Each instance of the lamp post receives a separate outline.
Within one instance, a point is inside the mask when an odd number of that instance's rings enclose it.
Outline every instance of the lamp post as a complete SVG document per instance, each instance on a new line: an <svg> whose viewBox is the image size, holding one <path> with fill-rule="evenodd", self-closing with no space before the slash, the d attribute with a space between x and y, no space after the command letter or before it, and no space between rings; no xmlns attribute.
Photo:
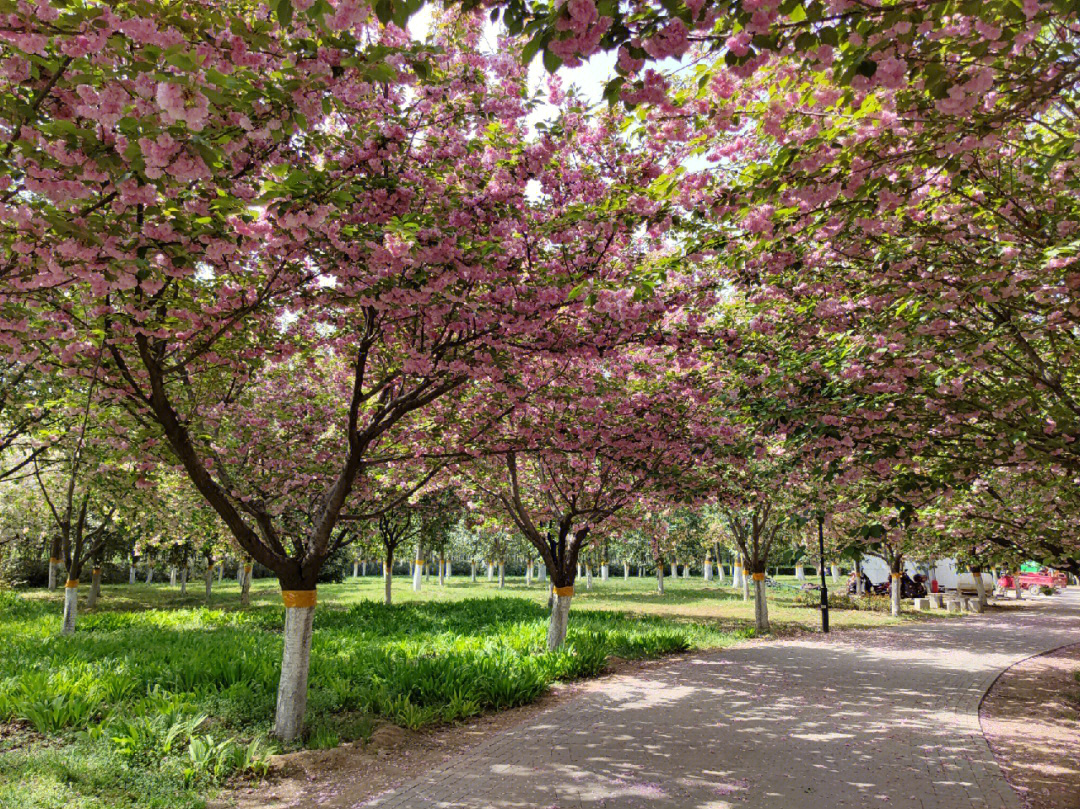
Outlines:
<svg viewBox="0 0 1080 809"><path fill-rule="evenodd" d="M821 584L820 590L821 596L821 609L822 629L823 633L829 633L828 592L824 564L823 521L823 514L819 512L817 516L818 528L819 550L819 569Z"/></svg>

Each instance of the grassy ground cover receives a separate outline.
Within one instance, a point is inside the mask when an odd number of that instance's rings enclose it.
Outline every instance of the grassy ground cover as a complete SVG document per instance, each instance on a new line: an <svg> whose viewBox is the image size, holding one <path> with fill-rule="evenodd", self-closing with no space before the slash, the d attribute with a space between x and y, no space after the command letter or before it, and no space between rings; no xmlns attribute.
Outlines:
<svg viewBox="0 0 1080 809"><path fill-rule="evenodd" d="M212 608L205 607L201 587L182 597L167 585L106 585L98 609L81 613L75 637L58 638L61 595L35 592L17 596L0 593L0 723L0 806L15 809L60 807L197 807L215 786L237 772L258 776L273 745L268 739L281 652L281 609L276 581L255 582L252 607L241 611L236 583L216 585ZM612 655L628 659L655 657L686 649L724 646L751 635L752 606L733 590L709 586L698 580L668 581L665 596L657 596L653 579L615 579L578 592L572 611L567 647L553 654L543 651L547 617L544 588L511 579L505 589L461 577L441 586L432 581L417 595L404 577L395 589L395 607L381 605L382 579L372 577L321 587L312 654L307 747L327 747L369 735L380 720L414 729L530 702L555 682L597 675ZM777 630L784 632L818 625L818 611L800 604L796 591L780 588L770 593ZM874 626L895 622L885 612L866 609L833 611L834 626Z"/></svg>

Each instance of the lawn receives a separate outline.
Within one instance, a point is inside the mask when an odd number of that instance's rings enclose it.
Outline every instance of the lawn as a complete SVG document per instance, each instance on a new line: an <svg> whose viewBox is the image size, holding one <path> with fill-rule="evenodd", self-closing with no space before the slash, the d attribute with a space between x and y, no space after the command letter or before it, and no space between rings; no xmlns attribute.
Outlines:
<svg viewBox="0 0 1080 809"><path fill-rule="evenodd" d="M13 809L56 807L198 807L226 778L240 774L257 777L275 744L268 739L281 652L281 599L276 581L262 580L253 584L251 609L241 610L236 583L215 584L212 608L205 608L201 586L190 587L187 597L167 585L105 585L97 610L81 612L75 637L58 638L62 595L35 591L20 596L0 592L0 804ZM411 729L444 723L533 701L554 683L602 673L610 656L628 659L656 657L683 650L722 647L752 635L752 605L733 589L709 586L698 579L669 581L660 597L651 578L595 582L591 592L579 585L566 647L555 654L544 651L546 589L512 578L505 589L465 576L440 586L433 579L415 594L406 576L395 580L395 607L381 605L382 580L374 577L321 586L313 645L306 747L328 747L369 736L378 722L389 721ZM796 590L771 590L769 607L779 634L818 626L818 610L796 603ZM877 600L873 609L832 611L832 624L844 628L895 623Z"/></svg>

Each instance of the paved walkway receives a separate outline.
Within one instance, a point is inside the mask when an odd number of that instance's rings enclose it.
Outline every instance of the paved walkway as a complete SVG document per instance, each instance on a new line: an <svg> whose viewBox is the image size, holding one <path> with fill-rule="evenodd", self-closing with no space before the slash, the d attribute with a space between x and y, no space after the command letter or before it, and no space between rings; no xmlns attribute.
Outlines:
<svg viewBox="0 0 1080 809"><path fill-rule="evenodd" d="M1022 803L1003 778L979 729L978 704L998 673L1020 659L1080 640L1080 594L1074 589L1015 614L993 614L879 630L748 645L677 661L639 676L620 676L597 684L542 713L526 724L494 735L436 770L366 804L381 809L485 808L592 809L724 809L741 805L758 809L804 809L887 806L891 809L1020 809Z"/></svg>

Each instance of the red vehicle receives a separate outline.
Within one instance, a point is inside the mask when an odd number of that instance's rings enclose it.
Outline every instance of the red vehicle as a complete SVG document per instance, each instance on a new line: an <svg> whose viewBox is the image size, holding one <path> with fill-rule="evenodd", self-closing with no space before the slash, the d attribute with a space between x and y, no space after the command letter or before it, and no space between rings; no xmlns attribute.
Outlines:
<svg viewBox="0 0 1080 809"><path fill-rule="evenodd" d="M1020 572L1020 587L1025 590L1034 587L1047 586L1059 589L1067 587L1068 582L1066 574L1043 567L1037 572ZM1009 573L999 578L998 586L1006 590L1014 588L1014 577Z"/></svg>

